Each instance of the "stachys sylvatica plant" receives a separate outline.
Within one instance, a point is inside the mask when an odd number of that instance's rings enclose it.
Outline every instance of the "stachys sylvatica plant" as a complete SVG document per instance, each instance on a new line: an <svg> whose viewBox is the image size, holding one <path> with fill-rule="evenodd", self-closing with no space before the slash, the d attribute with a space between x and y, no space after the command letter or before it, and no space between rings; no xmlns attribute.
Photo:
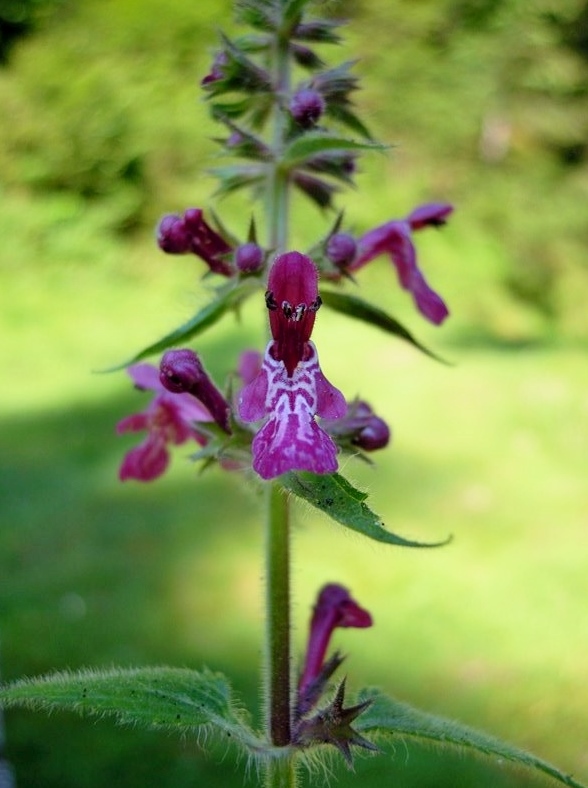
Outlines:
<svg viewBox="0 0 588 788"><path fill-rule="evenodd" d="M295 664L291 654L290 508L300 499L363 536L392 547L419 548L438 546L413 542L386 529L361 492L338 472L342 456L365 456L388 445L391 430L366 399L349 398L321 370L321 349L312 341L313 326L326 308L373 325L433 356L380 304L360 297L362 267L384 256L393 265L390 274L425 319L439 326L448 317L448 307L426 279L416 257L416 233L445 225L454 208L448 203L430 202L411 209L404 218L387 220L358 236L346 229L343 214L334 215L311 249L299 249L288 212L292 194L300 191L326 215L341 187L353 184L357 157L365 151L382 150L358 115L352 97L359 85L350 60L328 68L315 49L340 42L341 21L320 18L311 0L237 0L238 17L252 32L234 39L222 35L209 72L200 80L213 116L226 133L218 142L235 162L216 169L220 196L247 189L258 199L267 236L261 239L254 218L237 238L209 207L191 207L160 219L156 241L164 254L196 256L212 288L211 300L187 322L137 355L126 367L133 384L150 398L137 413L120 419L118 433L138 432L137 443L122 460L119 479L150 483L166 472L175 445L196 444L193 460L241 474L250 486L254 479L264 504L266 608L263 729L256 730L225 676L214 672L163 667L58 673L5 686L0 697L6 705L70 709L199 738L203 730L231 738L236 756L268 788L294 788L300 770L332 752L350 767L358 754L379 758L383 778L392 758L379 749L386 736L432 741L442 748L462 747L534 769L566 785L580 787L580 783L544 761L485 734L410 707L374 689L358 689L338 672L344 657L328 651L332 632L339 627L370 628L373 618L335 577L317 592L303 664ZM196 350L199 334L213 329L225 314L237 310L246 299L253 299L261 315L267 314L267 344L236 352L228 383L213 382ZM162 353L158 367L143 360Z"/></svg>

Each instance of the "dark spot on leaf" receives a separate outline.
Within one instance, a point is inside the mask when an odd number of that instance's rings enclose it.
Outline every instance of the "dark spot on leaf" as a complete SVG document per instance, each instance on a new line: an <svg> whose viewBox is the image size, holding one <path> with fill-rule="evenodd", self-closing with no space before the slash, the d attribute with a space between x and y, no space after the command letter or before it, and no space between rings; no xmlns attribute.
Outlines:
<svg viewBox="0 0 588 788"><path fill-rule="evenodd" d="M332 506L334 502L335 501L331 498L329 497L324 499L324 505L328 507Z"/></svg>
<svg viewBox="0 0 588 788"><path fill-rule="evenodd" d="M181 715L178 713L176 716L176 720L180 720L181 719Z"/></svg>

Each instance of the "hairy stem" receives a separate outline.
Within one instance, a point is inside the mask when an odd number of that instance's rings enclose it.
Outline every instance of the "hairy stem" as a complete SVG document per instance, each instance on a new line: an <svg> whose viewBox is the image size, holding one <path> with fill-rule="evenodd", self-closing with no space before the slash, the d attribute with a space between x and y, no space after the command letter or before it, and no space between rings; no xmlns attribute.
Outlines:
<svg viewBox="0 0 588 788"><path fill-rule="evenodd" d="M291 705L292 701L290 637L290 543L289 504L286 496L275 482L267 484L266 498L266 703L268 738L274 746L284 748L283 755L266 763L265 788L293 788L297 784L294 758L286 749L291 742ZM285 144L288 119L284 107L290 88L290 62L287 36L276 33L272 56L272 71L275 96L272 143L274 158L269 168L266 197L266 215L268 231L268 246L276 255L286 251L288 242L289 183L287 174L281 164Z"/></svg>
<svg viewBox="0 0 588 788"><path fill-rule="evenodd" d="M287 174L281 165L281 158L285 143L287 119L283 104L287 98L290 87L290 64L288 44L288 39L277 33L275 38L273 52L273 78L275 97L273 120L273 138L272 143L274 158L269 168L266 203L266 211L268 222L269 247L276 254L284 252L287 246L288 230L289 187Z"/></svg>
<svg viewBox="0 0 588 788"><path fill-rule="evenodd" d="M292 756L288 756L270 761L267 766L266 775L266 780L265 784L266 788L293 788L296 784L296 778L294 758Z"/></svg>
<svg viewBox="0 0 588 788"><path fill-rule="evenodd" d="M290 676L291 672L290 655L290 568L288 499L276 483L269 483L267 490L267 530L266 534L267 632L268 688L268 720L270 739L275 746L288 746L291 738L291 687Z"/></svg>

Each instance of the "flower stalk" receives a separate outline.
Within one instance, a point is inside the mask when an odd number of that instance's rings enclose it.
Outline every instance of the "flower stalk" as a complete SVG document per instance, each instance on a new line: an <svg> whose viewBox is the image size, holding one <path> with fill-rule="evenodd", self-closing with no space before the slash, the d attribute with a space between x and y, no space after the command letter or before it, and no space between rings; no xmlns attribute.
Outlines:
<svg viewBox="0 0 588 788"><path fill-rule="evenodd" d="M288 499L275 482L269 482L266 491L266 661L267 731L270 740L275 747L287 747L291 741L292 708L291 665L290 515ZM288 216L289 200L288 177L280 162L285 143L287 123L282 98L287 95L290 87L290 64L288 48L288 38L276 32L273 43L272 59L274 86L273 132L273 159L269 167L266 207L266 216L268 228L268 247L273 255L286 251L288 238ZM268 763L265 776L267 788L293 788L296 784L296 771L293 757L285 757Z"/></svg>
<svg viewBox="0 0 588 788"><path fill-rule="evenodd" d="M267 485L266 575L267 679L268 728L271 742L276 746L284 747L290 744L291 738L291 668L290 645L290 554L289 509L287 497L274 481Z"/></svg>

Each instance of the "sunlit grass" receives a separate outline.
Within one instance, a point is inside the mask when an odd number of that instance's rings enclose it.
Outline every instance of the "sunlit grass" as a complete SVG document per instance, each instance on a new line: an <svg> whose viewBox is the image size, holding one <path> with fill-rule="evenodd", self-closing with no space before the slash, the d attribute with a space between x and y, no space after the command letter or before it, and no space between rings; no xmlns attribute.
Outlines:
<svg viewBox="0 0 588 788"><path fill-rule="evenodd" d="M351 687L377 683L402 699L504 736L581 776L588 772L584 739L586 705L585 658L588 648L584 603L588 593L585 472L588 375L581 350L570 348L518 348L499 342L467 347L455 331L432 330L416 317L406 296L393 288L391 274L383 264L364 284L454 366L437 364L395 339L321 311L316 336L326 374L349 395L365 396L393 426L394 442L371 469L351 458L343 461L344 474L370 492L372 504L392 531L427 542L454 535L453 543L439 550L408 551L367 544L303 506L295 507L296 653L302 653L310 605L322 582L343 582L375 616L372 630L339 632L335 644L349 654L345 667ZM88 664L168 662L194 666L204 663L230 673L250 704L257 702L262 624L262 537L256 493L240 488L238 478L215 470L199 478L180 448L169 476L154 485L120 485L115 477L120 458L134 438L114 436L115 420L143 405L124 374L98 375L91 372L121 361L187 317L201 295L198 263L190 259L167 259L140 244L134 248L112 248L103 265L40 265L2 274L2 347L2 520L0 558L3 657L5 677ZM107 724L74 726L71 767L30 753L39 735L56 743L72 723L61 717L46 721L11 713L8 732L23 785L35 783L33 763L45 772L44 785L97 786L105 782L80 782L76 764L90 741L101 775L119 745L121 763L135 745L152 752L156 738L113 733ZM196 784L190 774L225 785L236 777L168 742L155 754L163 785ZM198 343L208 367L221 376L234 366L235 350L259 338L264 315L250 305L246 333L230 328ZM527 785L521 774L488 772L458 757L434 785ZM417 754L396 744L395 785L418 786L440 767L438 756ZM382 784L375 760L361 766L366 779ZM126 785L140 784L140 768L128 765Z"/></svg>

